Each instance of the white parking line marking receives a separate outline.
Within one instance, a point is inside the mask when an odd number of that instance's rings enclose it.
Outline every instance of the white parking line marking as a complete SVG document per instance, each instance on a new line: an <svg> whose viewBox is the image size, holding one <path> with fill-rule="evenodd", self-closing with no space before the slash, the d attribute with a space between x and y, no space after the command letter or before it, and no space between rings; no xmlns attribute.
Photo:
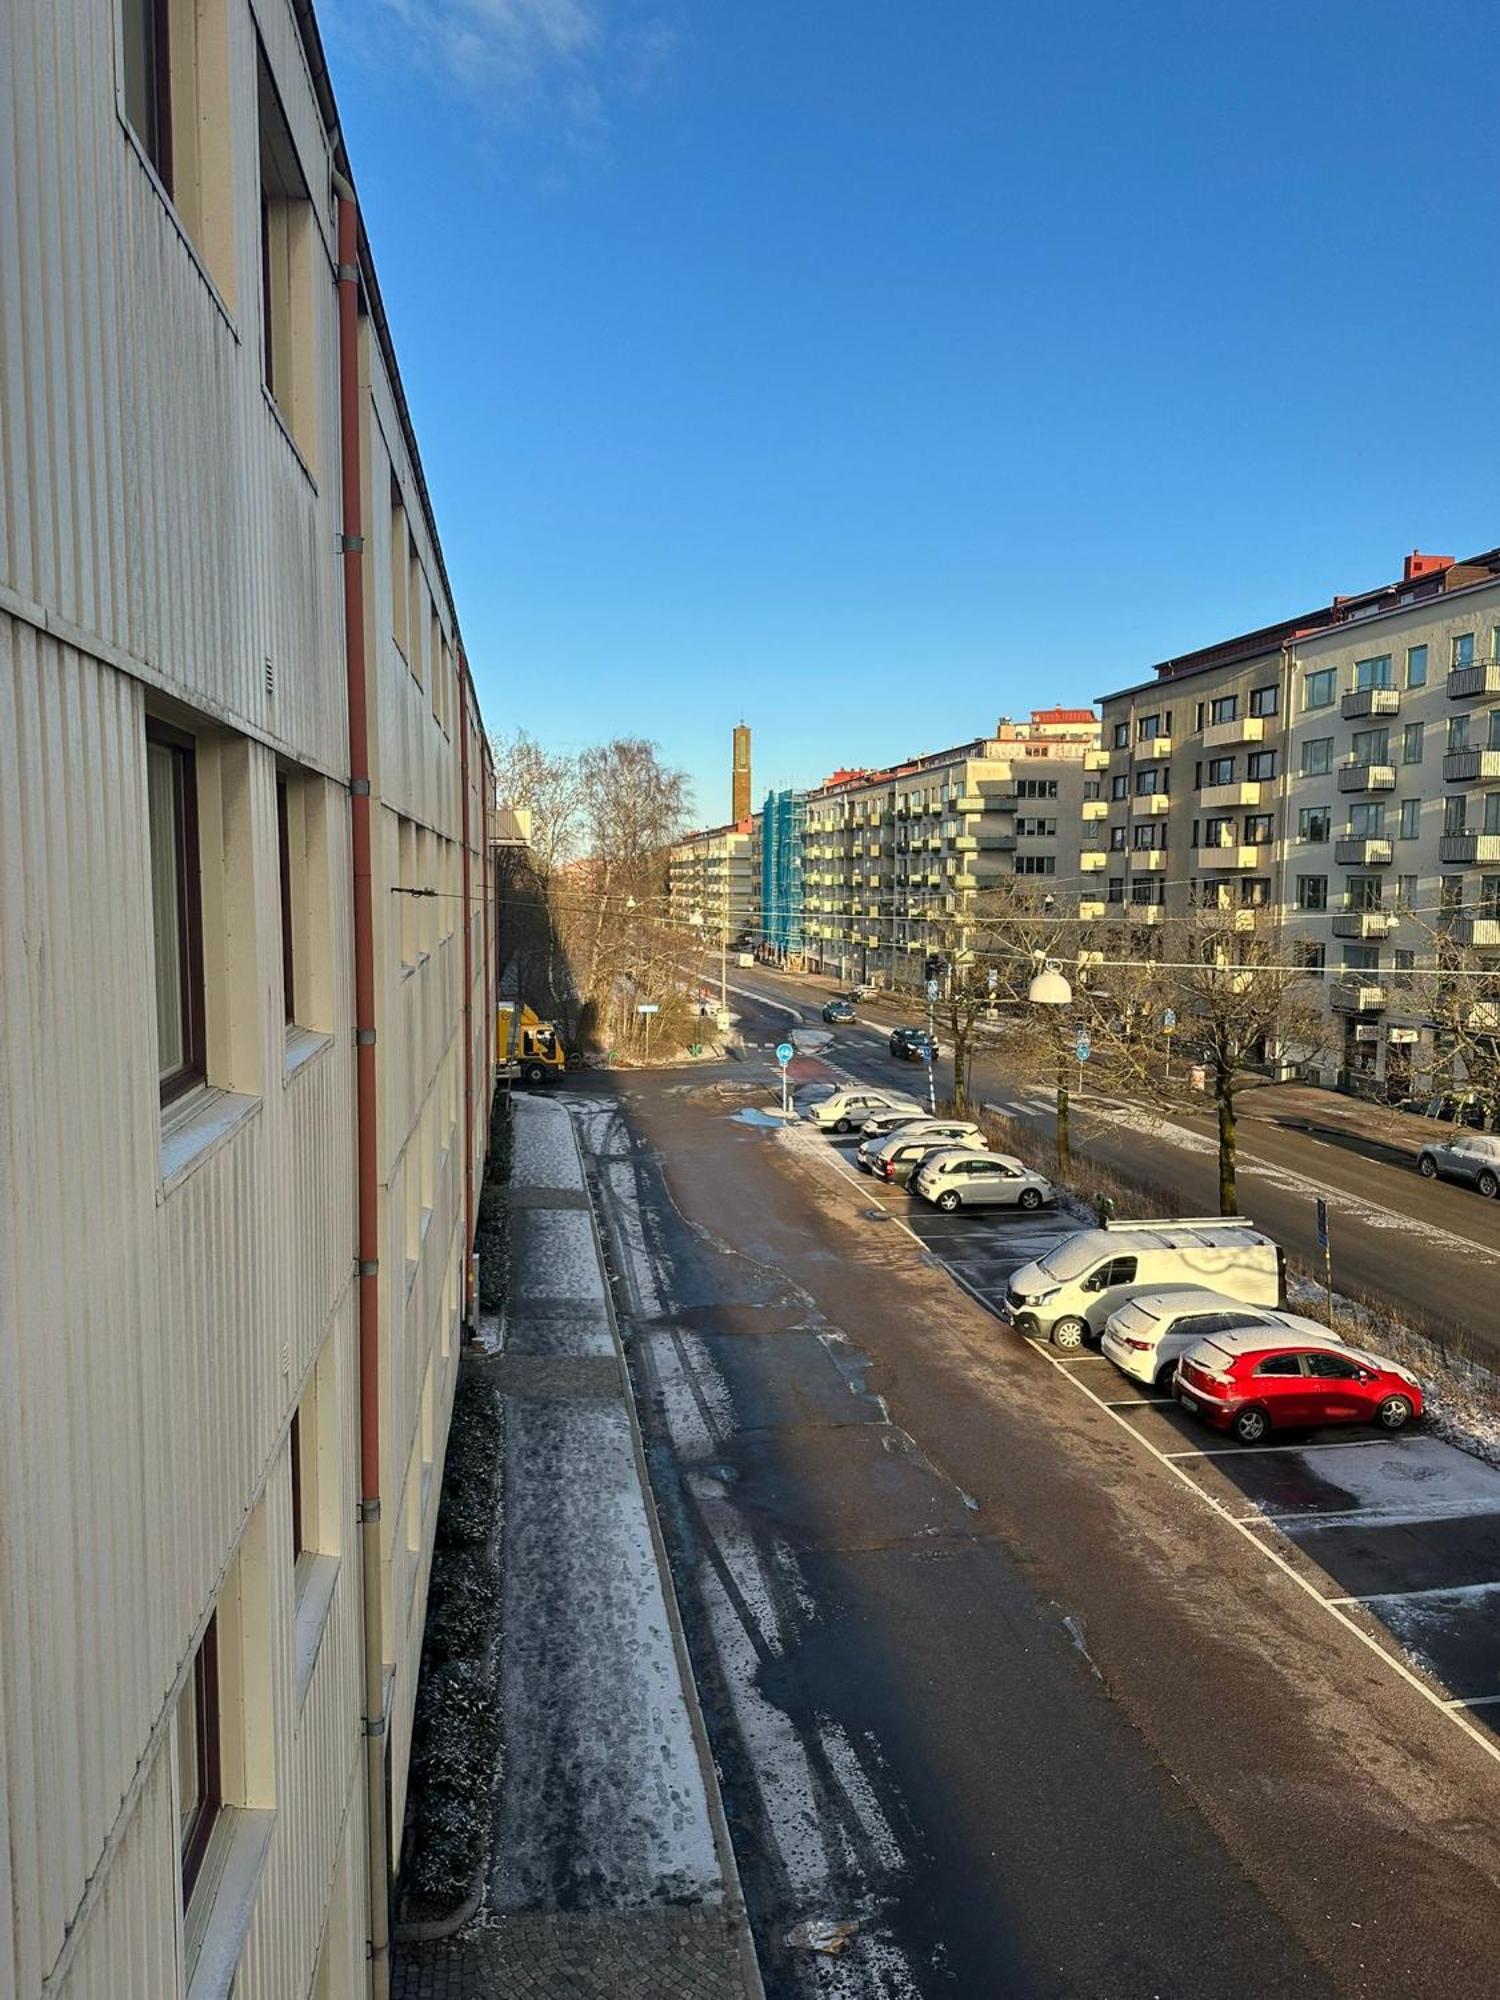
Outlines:
<svg viewBox="0 0 1500 2000"><path fill-rule="evenodd" d="M1318 1443L1290 1444L1257 1447L1244 1445L1232 1447L1204 1448L1167 1454L1170 1459L1228 1456L1236 1458L1248 1455L1276 1452L1303 1452L1343 1450L1381 1446L1399 1448L1398 1439L1383 1436L1374 1438L1338 1440Z"/></svg>
<svg viewBox="0 0 1500 2000"><path fill-rule="evenodd" d="M1483 1583L1460 1586L1444 1586L1405 1591L1387 1591L1347 1597L1331 1598L1328 1602L1340 1605L1414 1601L1443 1598L1481 1597L1488 1593L1500 1590L1500 1579Z"/></svg>
<svg viewBox="0 0 1500 2000"><path fill-rule="evenodd" d="M1496 1693L1456 1699L1445 1704L1446 1709L1455 1710L1493 1705L1500 1702L1500 1693Z"/></svg>

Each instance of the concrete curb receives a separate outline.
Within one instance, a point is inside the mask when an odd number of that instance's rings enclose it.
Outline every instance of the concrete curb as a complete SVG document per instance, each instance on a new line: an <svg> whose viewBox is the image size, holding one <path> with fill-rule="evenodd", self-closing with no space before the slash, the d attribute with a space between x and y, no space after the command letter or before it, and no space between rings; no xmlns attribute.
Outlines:
<svg viewBox="0 0 1500 2000"><path fill-rule="evenodd" d="M591 1191L590 1214L593 1238L603 1284L607 1315L631 1436L632 1450L691 1731L697 1754L724 1887L726 1915L738 1934L743 1988L747 2000L766 2000L757 1954L706 1725L699 1702L685 1630L649 1476L633 1385L617 1318L599 1217ZM588 1172L571 1115L568 1128L588 1187Z"/></svg>

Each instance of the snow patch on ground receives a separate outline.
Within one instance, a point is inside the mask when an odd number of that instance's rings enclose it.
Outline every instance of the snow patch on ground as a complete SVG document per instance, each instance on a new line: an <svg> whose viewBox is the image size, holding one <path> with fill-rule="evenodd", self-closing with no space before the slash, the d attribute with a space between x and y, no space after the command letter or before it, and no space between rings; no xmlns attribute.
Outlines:
<svg viewBox="0 0 1500 2000"><path fill-rule="evenodd" d="M560 1297L591 1301L603 1300L604 1292L591 1219L587 1212L575 1209L553 1210L519 1207L512 1217L512 1296L518 1310L529 1302Z"/></svg>
<svg viewBox="0 0 1500 2000"><path fill-rule="evenodd" d="M510 1752L490 1893L491 1909L623 1909L684 1900L716 1900L722 1888L707 1805L623 1405L516 1399L509 1408L504 1691Z"/></svg>
<svg viewBox="0 0 1500 2000"><path fill-rule="evenodd" d="M1362 1600L1365 1609L1375 1615L1392 1633L1417 1664L1439 1681L1445 1676L1440 1656L1442 1639L1451 1637L1472 1615L1493 1622L1500 1599L1500 1584L1489 1583L1410 1594L1395 1594L1370 1597Z"/></svg>
<svg viewBox="0 0 1500 2000"><path fill-rule="evenodd" d="M1500 1472L1436 1437L1410 1436L1386 1446L1340 1452L1333 1468L1320 1461L1317 1469L1329 1485L1350 1496L1350 1510L1318 1513L1311 1504L1304 1513L1269 1501L1261 1509L1285 1523L1292 1519L1313 1528L1355 1518L1373 1525L1489 1514L1500 1516Z"/></svg>
<svg viewBox="0 0 1500 2000"><path fill-rule="evenodd" d="M512 1179L516 1186L531 1188L555 1188L581 1192L584 1186L583 1169L565 1105L535 1096L515 1093L512 1098L513 1142Z"/></svg>

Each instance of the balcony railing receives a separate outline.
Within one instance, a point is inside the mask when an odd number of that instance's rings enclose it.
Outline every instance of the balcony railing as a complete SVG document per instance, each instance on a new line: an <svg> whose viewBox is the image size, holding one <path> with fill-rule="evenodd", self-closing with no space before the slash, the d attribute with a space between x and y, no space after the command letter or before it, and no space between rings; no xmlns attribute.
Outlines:
<svg viewBox="0 0 1500 2000"><path fill-rule="evenodd" d="M1450 669L1447 676L1447 693L1449 698L1455 700L1491 699L1500 696L1500 660L1488 660Z"/></svg>
<svg viewBox="0 0 1500 2000"><path fill-rule="evenodd" d="M1334 857L1336 865L1347 867L1381 866L1390 864L1393 858L1393 846L1391 841L1381 838L1367 838L1348 836L1334 842Z"/></svg>
<svg viewBox="0 0 1500 2000"><path fill-rule="evenodd" d="M1083 761L1083 770L1088 773L1096 773L1106 770L1109 764L1110 754L1108 750L1101 748L1085 750Z"/></svg>
<svg viewBox="0 0 1500 2000"><path fill-rule="evenodd" d="M1107 865L1108 857L1105 851L1096 849L1083 850L1080 856L1080 869L1086 873L1102 872Z"/></svg>
<svg viewBox="0 0 1500 2000"><path fill-rule="evenodd" d="M1162 792L1132 795L1130 802L1131 813L1153 815L1165 814L1169 809L1169 796Z"/></svg>
<svg viewBox="0 0 1500 2000"><path fill-rule="evenodd" d="M1500 913L1484 914L1463 914L1458 917L1452 927L1455 938L1462 946L1482 950L1500 950Z"/></svg>
<svg viewBox="0 0 1500 2000"><path fill-rule="evenodd" d="M1332 933L1337 938L1351 940L1368 940L1383 939L1397 922L1396 913L1377 909L1363 908L1336 912L1332 920Z"/></svg>
<svg viewBox="0 0 1500 2000"><path fill-rule="evenodd" d="M1082 817L1085 824L1106 820L1109 809L1108 802L1102 799L1089 799L1082 803Z"/></svg>
<svg viewBox="0 0 1500 2000"><path fill-rule="evenodd" d="M1341 793L1352 793L1365 791L1386 792L1395 789L1397 775L1395 767L1389 764L1350 760L1338 768L1338 788Z"/></svg>
<svg viewBox="0 0 1500 2000"><path fill-rule="evenodd" d="M1380 984L1364 982L1354 977L1335 979L1331 984L1329 996L1331 1008L1342 1013L1363 1013L1384 1011L1387 1003L1386 993Z"/></svg>
<svg viewBox="0 0 1500 2000"><path fill-rule="evenodd" d="M1440 837L1440 864L1465 865L1500 862L1500 834L1464 831L1444 834Z"/></svg>
<svg viewBox="0 0 1500 2000"><path fill-rule="evenodd" d="M1159 849L1135 849L1130 851L1130 864L1133 871L1159 872L1165 870L1167 863L1167 850Z"/></svg>
<svg viewBox="0 0 1500 2000"><path fill-rule="evenodd" d="M1199 805L1206 811L1238 806L1253 807L1260 804L1262 788L1260 781L1240 781L1242 782L1204 786L1199 793Z"/></svg>
<svg viewBox="0 0 1500 2000"><path fill-rule="evenodd" d="M1084 898L1079 901L1078 908L1078 915L1081 921L1095 921L1103 918L1106 906L1102 900Z"/></svg>
<svg viewBox="0 0 1500 2000"><path fill-rule="evenodd" d="M1446 782L1460 782L1500 780L1500 749L1472 747L1446 752L1443 759L1443 775Z"/></svg>
<svg viewBox="0 0 1500 2000"><path fill-rule="evenodd" d="M1347 691L1341 699L1341 714L1345 721L1373 717L1389 717L1399 713L1401 698L1400 689L1387 687L1374 687Z"/></svg>
<svg viewBox="0 0 1500 2000"><path fill-rule="evenodd" d="M1266 726L1264 717L1244 715L1230 721L1206 724L1201 739L1204 752L1244 744L1257 744L1263 741Z"/></svg>
<svg viewBox="0 0 1500 2000"><path fill-rule="evenodd" d="M1235 842L1231 843L1216 843L1193 850L1193 863L1199 870L1206 871L1249 869L1263 861L1266 867L1270 867L1273 851L1269 845L1263 847Z"/></svg>
<svg viewBox="0 0 1500 2000"><path fill-rule="evenodd" d="M1165 734L1159 734L1153 737L1139 738L1132 747L1132 755L1137 761L1152 762L1169 758L1173 750L1173 739Z"/></svg>

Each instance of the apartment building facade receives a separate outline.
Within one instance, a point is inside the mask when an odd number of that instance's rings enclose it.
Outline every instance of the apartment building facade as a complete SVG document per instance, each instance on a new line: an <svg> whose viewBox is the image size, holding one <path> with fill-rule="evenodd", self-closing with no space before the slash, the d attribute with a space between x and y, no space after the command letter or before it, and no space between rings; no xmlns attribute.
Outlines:
<svg viewBox="0 0 1500 2000"><path fill-rule="evenodd" d="M1098 725L1091 709L1034 711L1026 723L1002 718L993 734L880 771L840 770L806 799L803 846L803 904L806 951L810 965L841 979L919 985L926 953L983 892L1015 876L1070 892L1078 877L1087 759L1098 748Z"/></svg>
<svg viewBox="0 0 1500 2000"><path fill-rule="evenodd" d="M1500 928L1500 668L1500 552L1460 560L1412 554L1398 580L1160 666L1149 680L1102 699L1108 790L1102 832L1105 914L1142 926L1197 905L1234 912L1239 928L1274 927L1292 961L1320 977L1327 1004L1326 1046L1306 1053L1309 1069L1327 1083L1362 1079L1398 1096L1430 1074L1437 1052L1433 1023L1420 1012L1422 977L1442 955L1469 954L1480 971Z"/></svg>
<svg viewBox="0 0 1500 2000"><path fill-rule="evenodd" d="M7 1413L0 1500L0 1991L70 2000L380 1995L438 1493L467 1294L473 1203L487 1129L492 968L486 855L489 755L315 24L294 0L59 0L8 11L1 93L16 175L2 189L7 366L0 380L0 1080L7 1158L0 1200L0 1395Z"/></svg>
<svg viewBox="0 0 1500 2000"><path fill-rule="evenodd" d="M705 935L715 940L725 935L731 942L755 928L759 898L756 866L757 830L753 816L741 822L693 832L671 848L668 863L669 912L673 923L703 929Z"/></svg>

